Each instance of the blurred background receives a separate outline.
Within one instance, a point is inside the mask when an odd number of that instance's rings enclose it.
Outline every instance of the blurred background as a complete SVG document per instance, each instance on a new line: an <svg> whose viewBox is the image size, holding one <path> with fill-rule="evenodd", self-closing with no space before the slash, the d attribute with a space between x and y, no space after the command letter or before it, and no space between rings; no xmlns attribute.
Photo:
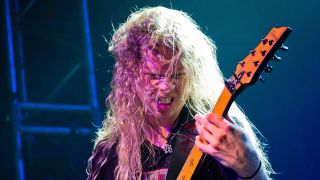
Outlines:
<svg viewBox="0 0 320 180"><path fill-rule="evenodd" d="M320 179L318 173L320 169L319 141L320 133L319 129L320 119L317 115L320 109L316 104L320 99L318 93L320 86L318 81L320 61L319 47L320 17L319 9L320 2L315 0L224 1L194 0L185 1L181 0L136 0L109 1L97 0L1 0L1 43L0 54L1 58L0 83L0 136L1 140L0 169L1 179L40 179L44 180L61 179L86 179L85 168L92 149L95 128L100 125L105 109L105 99L110 90L109 86L114 60L107 52L107 43L112 33L112 23L116 28L137 7L162 5L184 11L190 14L206 34L213 39L218 47L218 58L222 71L226 77L231 76L237 62L243 59L274 26L289 26L294 30L285 43L290 51L277 53L284 60L271 64L274 68L272 73L263 75L267 83L257 82L255 86L249 88L236 100L265 137L269 145L268 154L274 169L278 174L272 177L276 179Z"/></svg>

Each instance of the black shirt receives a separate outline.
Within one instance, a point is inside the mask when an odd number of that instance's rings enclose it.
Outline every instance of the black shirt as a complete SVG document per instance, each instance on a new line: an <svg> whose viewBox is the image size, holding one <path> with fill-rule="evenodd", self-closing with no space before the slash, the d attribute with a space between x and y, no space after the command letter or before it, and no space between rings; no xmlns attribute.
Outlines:
<svg viewBox="0 0 320 180"><path fill-rule="evenodd" d="M170 169L170 179L175 179L178 175L184 163L194 144L194 140L197 133L195 126L195 122L192 118L191 112L185 106L180 113L177 125L172 131L170 135L167 139L168 143L172 145L174 152L172 153L165 153L162 148L157 147L153 145L154 153L154 157L150 157L147 146L153 146L148 142L144 142L141 148L142 156L141 160L143 168L143 174L142 176L143 180L165 180L169 167ZM205 155L202 159L198 165L192 177L193 180L201 179L202 180L212 179L219 180L230 180L237 179L237 175L232 169L225 167L218 162L212 157L209 155ZM98 179L104 180L105 179L111 180L114 179L114 171L117 164L117 156L115 146L108 151L108 162L104 164L99 173Z"/></svg>

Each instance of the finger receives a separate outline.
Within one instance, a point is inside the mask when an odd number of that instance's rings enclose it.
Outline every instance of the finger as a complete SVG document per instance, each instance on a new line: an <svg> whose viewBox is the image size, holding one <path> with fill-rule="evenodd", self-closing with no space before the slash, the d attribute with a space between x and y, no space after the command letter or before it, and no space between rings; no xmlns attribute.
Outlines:
<svg viewBox="0 0 320 180"><path fill-rule="evenodd" d="M224 160L219 150L216 149L210 146L203 144L198 140L197 141L196 139L195 144L199 150L203 153L208 154L215 158L218 162L227 167L230 167L230 163L228 161Z"/></svg>
<svg viewBox="0 0 320 180"><path fill-rule="evenodd" d="M214 134L216 132L222 131L220 130L208 120L208 119L201 115L197 115L195 116L196 122L197 122L206 129L212 134Z"/></svg>
<svg viewBox="0 0 320 180"><path fill-rule="evenodd" d="M231 129L233 125L232 123L221 116L218 115L214 113L209 113L207 116L207 118L209 121L220 129L229 130Z"/></svg>
<svg viewBox="0 0 320 180"><path fill-rule="evenodd" d="M214 158L221 164L225 166L230 168L230 164L228 163L229 162L221 158L217 157Z"/></svg>
<svg viewBox="0 0 320 180"><path fill-rule="evenodd" d="M219 151L211 146L207 144L203 144L201 141L199 136L196 136L196 139L195 144L201 152L209 154L214 157L218 154Z"/></svg>
<svg viewBox="0 0 320 180"><path fill-rule="evenodd" d="M195 119L196 121L201 123L202 125L204 122L203 118L204 120L205 117L204 116L200 114L196 114L195 117Z"/></svg>
<svg viewBox="0 0 320 180"><path fill-rule="evenodd" d="M229 156L219 149L213 147L207 144L203 144L201 141L200 136L196 136L195 144L200 151L204 153L208 154L215 158L215 159L223 165L227 167L231 167L232 164L234 164L234 157L230 156Z"/></svg>
<svg viewBox="0 0 320 180"><path fill-rule="evenodd" d="M219 148L219 146L221 139L220 141L220 137L219 135L219 139L218 139L204 128L205 127L202 127L200 123L196 122L196 127L198 131L202 138L206 140L207 143L211 146L215 148Z"/></svg>
<svg viewBox="0 0 320 180"><path fill-rule="evenodd" d="M205 118L202 116L200 115L195 118L197 120L196 122L198 133L204 136L204 137L212 146L217 147L219 143L224 143L222 142L226 139L227 133L217 127L210 122ZM205 131L206 131L210 134L208 136ZM213 136L210 136L211 135ZM213 138L215 139L212 139Z"/></svg>

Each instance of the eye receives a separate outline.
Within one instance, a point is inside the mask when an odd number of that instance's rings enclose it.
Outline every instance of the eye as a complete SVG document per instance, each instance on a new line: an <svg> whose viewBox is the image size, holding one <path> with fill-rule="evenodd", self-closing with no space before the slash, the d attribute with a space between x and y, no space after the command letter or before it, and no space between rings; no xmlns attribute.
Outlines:
<svg viewBox="0 0 320 180"><path fill-rule="evenodd" d="M160 80L164 78L164 76L159 74L153 73L146 73L146 75L150 78L148 79L155 80Z"/></svg>
<svg viewBox="0 0 320 180"><path fill-rule="evenodd" d="M174 79L178 79L182 78L185 74L185 73L180 72L182 73L176 73L173 75L172 75Z"/></svg>

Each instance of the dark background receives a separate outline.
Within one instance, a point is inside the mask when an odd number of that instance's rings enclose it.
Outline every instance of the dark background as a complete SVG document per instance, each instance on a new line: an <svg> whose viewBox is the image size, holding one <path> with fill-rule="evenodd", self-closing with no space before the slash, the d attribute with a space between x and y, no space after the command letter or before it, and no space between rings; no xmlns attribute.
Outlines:
<svg viewBox="0 0 320 180"><path fill-rule="evenodd" d="M162 5L184 11L190 14L206 34L210 36L216 43L218 47L218 58L220 66L226 77L230 76L237 62L244 58L250 49L254 48L257 44L273 26L289 26L294 30L285 43L289 48L288 52L277 54L285 60L278 63L272 63L274 69L272 73L264 75L266 80L265 84L257 82L255 86L247 89L237 100L250 118L266 138L269 145L268 154L274 169L279 174L274 176L275 179L319 179L319 139L320 134L318 128L320 124L318 115L319 109L317 104L320 98L318 94L320 86L318 80L320 60L319 49L320 15L319 11L320 3L315 0L301 1L297 0L241 1L178 0L166 1L153 0L125 1L103 1L94 0L88 2L95 69L99 105L102 113L104 112L104 101L109 91L109 84L113 61L112 57L106 52L107 44L103 38L110 39L112 32L112 23L117 27L119 23L123 22L134 8L138 7ZM28 99L35 102L64 103L70 103L81 104L88 103L85 72L83 63L84 55L84 45L82 32L80 0L35 0L33 5L24 15L19 26L23 33L24 48L28 94ZM85 179L85 167L93 144L91 140L95 136L27 135L23 137L23 155L25 166L26 179ZM1 0L1 47L0 126L1 150L0 169L1 179L15 179L15 174L13 156L13 139L11 133L11 122L8 116L10 99L12 99L8 83L8 69L3 0ZM92 126L90 117L74 113L69 114L32 113L25 112L25 124L84 126ZM21 9L25 8L32 1L20 1ZM77 69L71 76L70 71Z"/></svg>

